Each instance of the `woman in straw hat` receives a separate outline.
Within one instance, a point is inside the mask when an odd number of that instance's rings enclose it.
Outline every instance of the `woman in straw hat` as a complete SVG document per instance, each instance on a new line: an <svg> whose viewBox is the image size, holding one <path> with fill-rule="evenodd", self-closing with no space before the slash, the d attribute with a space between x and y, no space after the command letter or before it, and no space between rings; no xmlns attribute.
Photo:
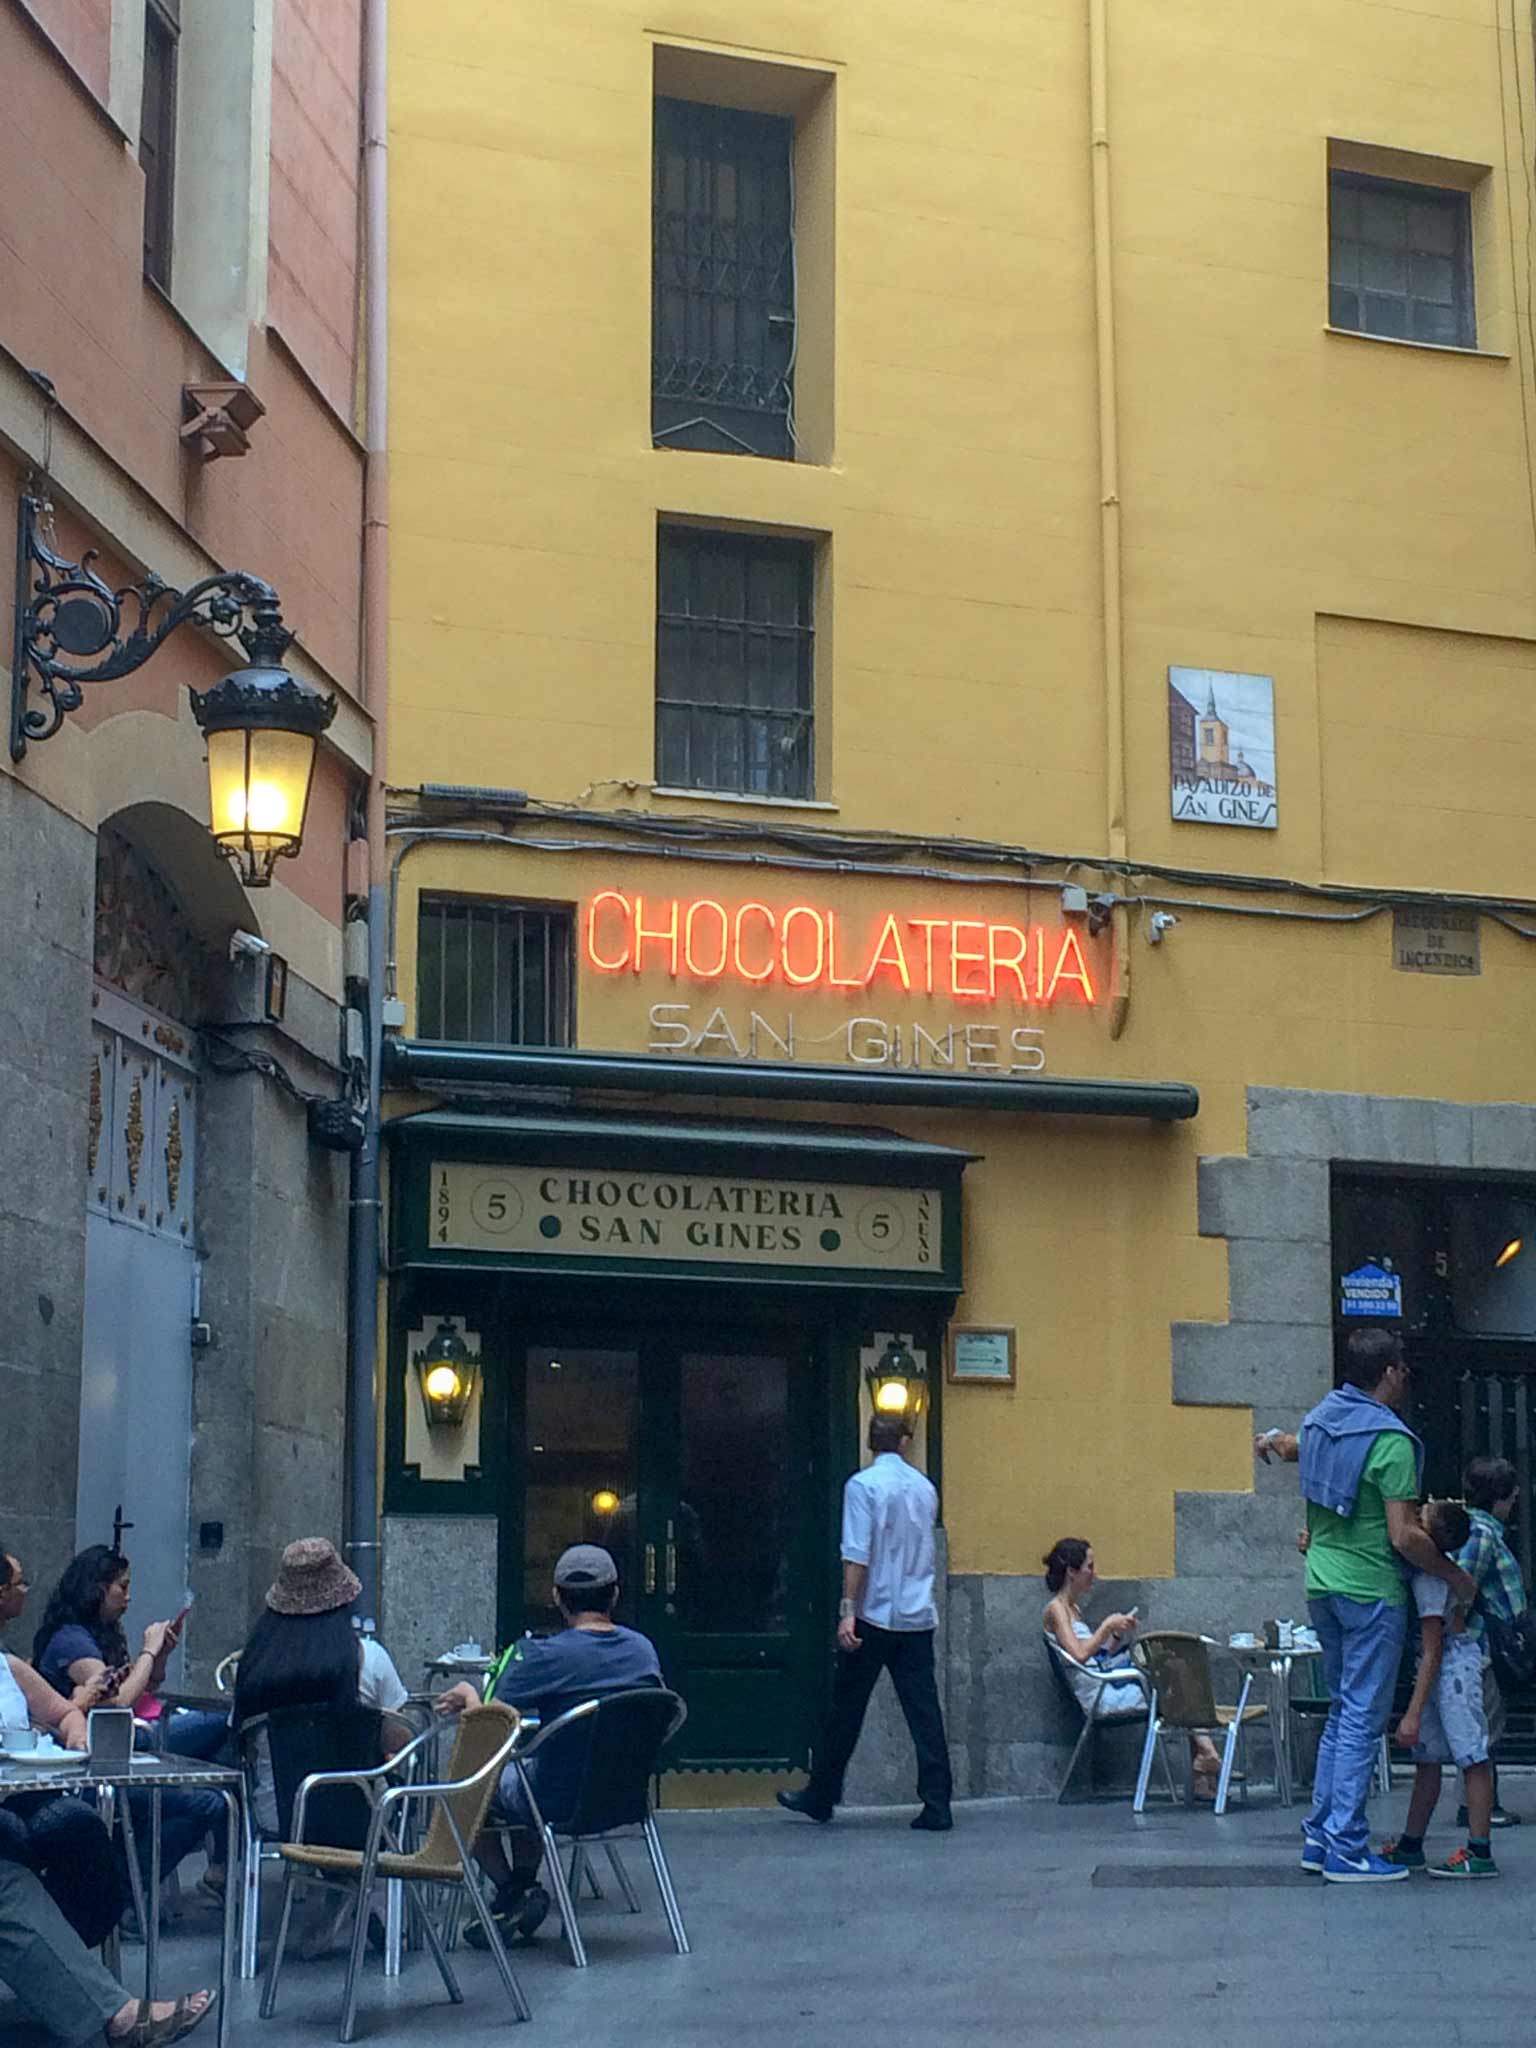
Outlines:
<svg viewBox="0 0 1536 2048"><path fill-rule="evenodd" d="M355 1629L351 1611L361 1591L360 1582L325 1538L309 1537L290 1543L238 1664L234 1714L236 1729L254 1717L292 1707L374 1708L391 1717L406 1703L407 1692L391 1659L378 1640ZM353 1894L349 1888L337 1900L326 1898L323 1911L300 1946L300 1953L312 1956L328 1951L347 1917ZM258 1822L267 1833L277 1829L275 1788L268 1759L261 1753L257 1762L254 1802ZM409 1737L404 1722L384 1721L382 1754L389 1755Z"/></svg>

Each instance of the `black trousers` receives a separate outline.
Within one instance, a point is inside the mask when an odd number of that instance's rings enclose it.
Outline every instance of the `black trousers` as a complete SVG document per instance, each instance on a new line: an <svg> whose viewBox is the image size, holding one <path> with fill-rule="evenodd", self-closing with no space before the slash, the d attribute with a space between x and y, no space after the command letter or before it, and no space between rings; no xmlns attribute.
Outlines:
<svg viewBox="0 0 1536 2048"><path fill-rule="evenodd" d="M854 1624L862 1646L855 1652L838 1651L832 1704L823 1740L815 1755L806 1797L812 1804L830 1809L842 1800L846 1769L858 1741L870 1697L883 1669L889 1671L917 1753L917 1792L924 1806L947 1811L951 1803L952 1781L943 1719L936 1688L933 1631L894 1632L861 1620Z"/></svg>
<svg viewBox="0 0 1536 2048"><path fill-rule="evenodd" d="M7 1801L7 1811L26 1827L26 1859L86 1948L97 1948L120 1919L128 1896L126 1881L104 1823L90 1806L74 1796L35 1792Z"/></svg>

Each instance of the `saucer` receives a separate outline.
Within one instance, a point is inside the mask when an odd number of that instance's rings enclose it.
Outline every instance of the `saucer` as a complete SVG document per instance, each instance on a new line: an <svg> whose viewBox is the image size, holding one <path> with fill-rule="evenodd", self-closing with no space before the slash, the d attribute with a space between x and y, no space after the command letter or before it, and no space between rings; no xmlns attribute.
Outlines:
<svg viewBox="0 0 1536 2048"><path fill-rule="evenodd" d="M86 1753L65 1749L49 1742L27 1750L15 1750L0 1745L0 1761L9 1764L58 1770L84 1767L88 1760Z"/></svg>

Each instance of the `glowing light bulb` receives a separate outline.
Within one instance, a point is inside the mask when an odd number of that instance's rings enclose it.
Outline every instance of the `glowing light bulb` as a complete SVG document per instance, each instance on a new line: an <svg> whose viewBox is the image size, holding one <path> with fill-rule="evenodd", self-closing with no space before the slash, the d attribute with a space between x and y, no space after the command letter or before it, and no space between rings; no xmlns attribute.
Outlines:
<svg viewBox="0 0 1536 2048"><path fill-rule="evenodd" d="M1496 1257L1494 1264L1495 1270L1501 1269L1519 1256L1523 1249L1523 1239L1517 1237L1510 1240Z"/></svg>
<svg viewBox="0 0 1536 2048"><path fill-rule="evenodd" d="M592 1497L591 1506L597 1514L608 1515L615 1513L620 1505L619 1495L608 1489L599 1489Z"/></svg>
<svg viewBox="0 0 1536 2048"><path fill-rule="evenodd" d="M903 1413L908 1404L908 1388L904 1381L892 1379L881 1382L876 1388L874 1402L876 1409L885 1414Z"/></svg>
<svg viewBox="0 0 1536 2048"><path fill-rule="evenodd" d="M456 1367L446 1363L439 1363L426 1374L425 1391L430 1399L441 1401L450 1400L459 1392L460 1383Z"/></svg>

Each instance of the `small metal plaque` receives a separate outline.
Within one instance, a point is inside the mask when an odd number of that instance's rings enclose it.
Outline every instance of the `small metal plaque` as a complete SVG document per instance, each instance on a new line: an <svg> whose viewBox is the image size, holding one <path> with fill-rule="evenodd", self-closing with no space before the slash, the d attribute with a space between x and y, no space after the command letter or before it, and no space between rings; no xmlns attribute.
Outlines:
<svg viewBox="0 0 1536 2048"><path fill-rule="evenodd" d="M1393 915L1393 966L1400 971L1437 975L1477 976L1481 973L1478 913L1469 909L1417 907L1395 909Z"/></svg>

